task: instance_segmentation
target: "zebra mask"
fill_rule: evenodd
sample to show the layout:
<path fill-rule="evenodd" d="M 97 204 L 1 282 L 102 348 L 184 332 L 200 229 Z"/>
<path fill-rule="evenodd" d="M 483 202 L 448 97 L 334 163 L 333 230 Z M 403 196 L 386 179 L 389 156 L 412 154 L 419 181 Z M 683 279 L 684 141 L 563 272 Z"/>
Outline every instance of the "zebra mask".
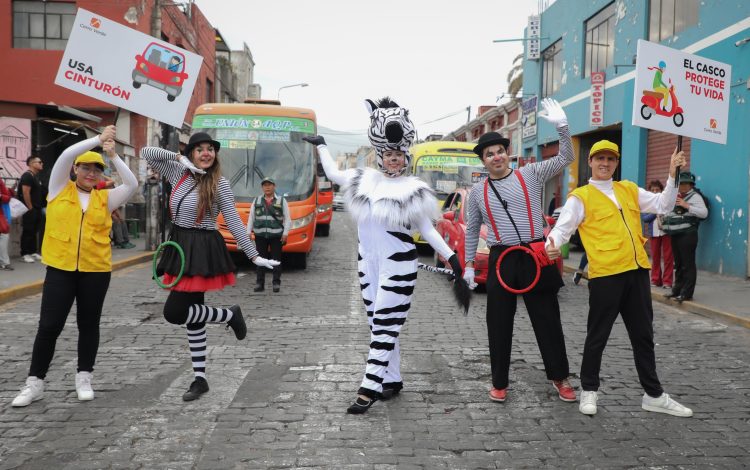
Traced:
<path fill-rule="evenodd" d="M 405 167 L 399 174 L 403 174 L 408 171 L 411 158 L 409 150 L 416 136 L 416 129 L 409 117 L 409 110 L 400 107 L 388 97 L 384 97 L 376 103 L 368 99 L 364 101 L 370 115 L 371 123 L 367 133 L 371 144 L 376 149 L 378 168 L 385 173 L 383 162 L 383 153 L 388 150 L 397 150 L 405 153 Z"/>

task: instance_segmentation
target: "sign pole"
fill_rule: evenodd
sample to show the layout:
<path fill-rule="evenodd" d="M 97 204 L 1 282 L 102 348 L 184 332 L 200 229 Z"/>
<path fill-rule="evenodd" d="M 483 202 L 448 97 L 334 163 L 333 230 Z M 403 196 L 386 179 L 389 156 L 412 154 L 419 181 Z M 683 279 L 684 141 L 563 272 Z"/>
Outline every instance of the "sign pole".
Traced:
<path fill-rule="evenodd" d="M 677 166 L 675 172 L 675 187 L 679 187 L 679 182 L 680 166 Z M 682 149 L 682 135 L 678 135 L 677 138 L 677 152 L 679 153 Z"/>
<path fill-rule="evenodd" d="M 121 109 L 119 106 L 116 109 L 114 116 L 113 125 L 115 125 L 116 126 L 118 121 Z"/>

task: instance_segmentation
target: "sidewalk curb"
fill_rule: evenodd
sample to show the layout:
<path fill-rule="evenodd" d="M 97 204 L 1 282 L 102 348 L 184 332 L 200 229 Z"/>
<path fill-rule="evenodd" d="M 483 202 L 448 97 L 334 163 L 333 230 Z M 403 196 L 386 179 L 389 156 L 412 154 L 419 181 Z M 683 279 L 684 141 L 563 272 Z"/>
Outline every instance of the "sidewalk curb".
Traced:
<path fill-rule="evenodd" d="M 44 279 L 16 286 L 6 289 L 0 291 L 0 304 L 6 303 L 20 298 L 42 292 L 43 280 Z M 112 263 L 112 272 L 140 263 L 151 260 L 153 256 L 153 252 L 146 252 L 141 254 L 120 260 Z"/>
<path fill-rule="evenodd" d="M 750 329 L 750 319 L 745 318 L 711 307 L 692 301 L 685 301 L 681 303 L 668 299 L 665 294 L 659 293 L 654 293 L 652 289 L 652 300 L 665 304 L 686 312 L 691 313 L 740 326 L 746 328 Z M 565 273 L 574 273 L 577 269 L 563 264 L 563 269 Z M 588 280 L 587 273 L 584 273 L 583 278 Z"/>

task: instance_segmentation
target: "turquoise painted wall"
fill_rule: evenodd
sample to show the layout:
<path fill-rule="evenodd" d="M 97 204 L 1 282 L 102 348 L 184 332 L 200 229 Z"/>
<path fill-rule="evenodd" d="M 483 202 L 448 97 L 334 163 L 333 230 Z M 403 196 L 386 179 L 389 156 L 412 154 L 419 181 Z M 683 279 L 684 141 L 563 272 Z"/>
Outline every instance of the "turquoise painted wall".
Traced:
<path fill-rule="evenodd" d="M 691 170 L 697 175 L 698 185 L 711 200 L 711 215 L 701 227 L 697 260 L 700 269 L 745 278 L 748 273 L 748 213 L 750 207 L 750 92 L 748 85 L 750 78 L 750 42 L 736 47 L 735 41 L 750 37 L 750 0 L 704 0 L 699 3 L 699 20 L 697 24 L 662 42 L 665 46 L 682 49 L 699 45 L 692 53 L 729 64 L 732 68 L 728 139 L 726 146 L 693 139 L 691 151 Z M 617 0 L 614 7 L 616 16 L 614 64 L 623 64 L 616 72 L 613 66 L 606 69 L 607 85 L 622 82 L 606 89 L 604 126 L 622 125 L 622 178 L 645 185 L 647 131 L 630 125 L 633 97 L 632 63 L 636 53 L 638 38 L 648 39 L 648 2 L 640 0 Z M 575 96 L 590 90 L 589 78 L 583 78 L 584 35 L 585 21 L 611 2 L 607 0 L 585 2 L 574 0 L 558 0 L 543 13 L 541 24 L 542 50 L 561 38 L 563 43 L 563 78 L 561 87 L 553 97 L 561 102 L 572 101 L 564 107 L 569 119 L 571 132 L 574 136 L 597 130 L 588 126 L 589 98 L 575 100 Z M 554 128 L 540 118 L 536 137 L 524 140 L 524 153 L 535 153 L 538 146 L 558 139 Z M 524 65 L 524 92 L 541 94 L 541 61 L 526 61 Z"/>

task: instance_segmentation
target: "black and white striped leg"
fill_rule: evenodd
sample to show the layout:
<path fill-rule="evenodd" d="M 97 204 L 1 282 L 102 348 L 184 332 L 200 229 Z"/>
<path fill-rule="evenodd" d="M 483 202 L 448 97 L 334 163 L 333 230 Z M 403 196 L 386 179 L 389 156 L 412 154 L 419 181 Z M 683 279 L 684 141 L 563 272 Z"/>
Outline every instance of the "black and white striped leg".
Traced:
<path fill-rule="evenodd" d="M 195 376 L 205 378 L 207 347 L 206 323 L 195 323 L 186 325 L 190 351 L 193 370 Z"/>

